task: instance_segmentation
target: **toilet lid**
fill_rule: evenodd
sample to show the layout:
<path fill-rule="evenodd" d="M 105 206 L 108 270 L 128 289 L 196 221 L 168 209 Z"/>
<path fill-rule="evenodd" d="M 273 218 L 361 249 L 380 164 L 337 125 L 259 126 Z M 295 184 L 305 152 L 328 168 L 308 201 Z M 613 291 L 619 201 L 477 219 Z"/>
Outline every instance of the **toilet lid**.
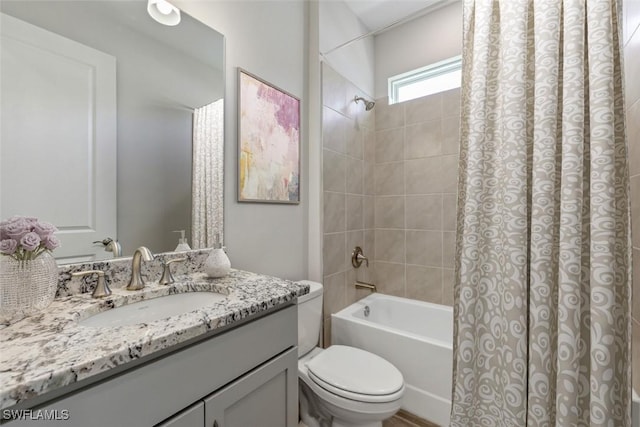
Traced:
<path fill-rule="evenodd" d="M 350 393 L 377 396 L 394 394 L 403 388 L 404 383 L 402 375 L 396 367 L 381 357 L 357 348 L 338 345 L 333 345 L 323 351 L 307 363 L 307 367 L 310 373 L 310 377 L 316 382 L 323 382 L 333 390 L 343 390 Z"/>

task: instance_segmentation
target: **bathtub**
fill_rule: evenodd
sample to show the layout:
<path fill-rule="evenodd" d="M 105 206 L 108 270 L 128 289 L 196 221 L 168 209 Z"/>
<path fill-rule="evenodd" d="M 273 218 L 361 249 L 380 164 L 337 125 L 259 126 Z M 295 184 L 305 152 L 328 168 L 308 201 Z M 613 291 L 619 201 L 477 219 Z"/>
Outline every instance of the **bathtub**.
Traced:
<path fill-rule="evenodd" d="M 450 307 L 397 297 L 374 293 L 331 316 L 331 336 L 332 344 L 350 345 L 369 351 L 386 359 L 397 367 L 403 373 L 406 389 L 402 408 L 411 413 L 442 426 L 448 426 L 451 406 L 453 311 Z"/>

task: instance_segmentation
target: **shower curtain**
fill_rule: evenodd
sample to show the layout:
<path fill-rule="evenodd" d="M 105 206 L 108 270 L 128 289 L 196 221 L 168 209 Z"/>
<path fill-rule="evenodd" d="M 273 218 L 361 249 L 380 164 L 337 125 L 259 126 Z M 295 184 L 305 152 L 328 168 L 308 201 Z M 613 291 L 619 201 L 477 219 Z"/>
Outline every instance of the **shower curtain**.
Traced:
<path fill-rule="evenodd" d="M 221 99 L 212 103 L 194 110 L 193 125 L 193 140 L 192 205 L 192 248 L 197 249 L 213 247 L 217 235 L 222 243 L 223 233 L 223 175 L 224 117 L 223 119 L 224 100 Z"/>
<path fill-rule="evenodd" d="M 631 283 L 629 189 L 623 103 L 619 5 L 613 0 L 464 0 L 463 77 L 455 300 L 452 426 L 603 426 L 630 426 Z"/>

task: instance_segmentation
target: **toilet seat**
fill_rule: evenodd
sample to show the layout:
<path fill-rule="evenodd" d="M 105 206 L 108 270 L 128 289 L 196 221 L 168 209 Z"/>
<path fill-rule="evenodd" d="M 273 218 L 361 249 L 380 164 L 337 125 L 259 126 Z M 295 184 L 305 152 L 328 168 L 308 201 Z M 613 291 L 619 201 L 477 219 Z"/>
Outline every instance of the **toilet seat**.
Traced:
<path fill-rule="evenodd" d="M 392 402 L 401 398 L 404 392 L 404 383 L 402 375 L 396 367 L 377 355 L 353 347 L 334 345 L 326 349 L 306 363 L 309 378 L 317 385 L 331 393 L 344 398 L 356 401 L 374 403 Z"/>

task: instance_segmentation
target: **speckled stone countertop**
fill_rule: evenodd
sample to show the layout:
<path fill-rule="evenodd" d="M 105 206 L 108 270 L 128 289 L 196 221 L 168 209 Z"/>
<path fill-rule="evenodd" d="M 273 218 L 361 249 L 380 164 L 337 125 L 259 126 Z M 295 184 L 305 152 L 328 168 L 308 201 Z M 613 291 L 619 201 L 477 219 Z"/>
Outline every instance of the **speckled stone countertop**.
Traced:
<path fill-rule="evenodd" d="M 51 305 L 43 312 L 0 328 L 0 409 L 10 407 L 26 400 L 75 383 L 152 354 L 206 334 L 211 335 L 217 329 L 258 316 L 266 311 L 288 304 L 298 296 L 308 293 L 308 286 L 277 278 L 236 270 L 224 278 L 212 279 L 197 271 L 198 261 L 183 268 L 182 275 L 174 273 L 176 284 L 162 287 L 152 281 L 141 291 L 125 291 L 121 283 L 111 282 L 113 294 L 105 299 L 93 299 L 90 294 L 91 286 L 87 286 L 81 293 L 61 292 Z M 94 314 L 128 303 L 170 294 L 195 291 L 214 291 L 226 296 L 223 300 L 190 312 L 144 324 L 103 328 L 80 326 L 78 322 Z M 61 289 L 69 289 L 63 274 L 67 269 L 61 268 Z M 206 252 L 194 252 L 196 260 L 202 260 Z"/>

